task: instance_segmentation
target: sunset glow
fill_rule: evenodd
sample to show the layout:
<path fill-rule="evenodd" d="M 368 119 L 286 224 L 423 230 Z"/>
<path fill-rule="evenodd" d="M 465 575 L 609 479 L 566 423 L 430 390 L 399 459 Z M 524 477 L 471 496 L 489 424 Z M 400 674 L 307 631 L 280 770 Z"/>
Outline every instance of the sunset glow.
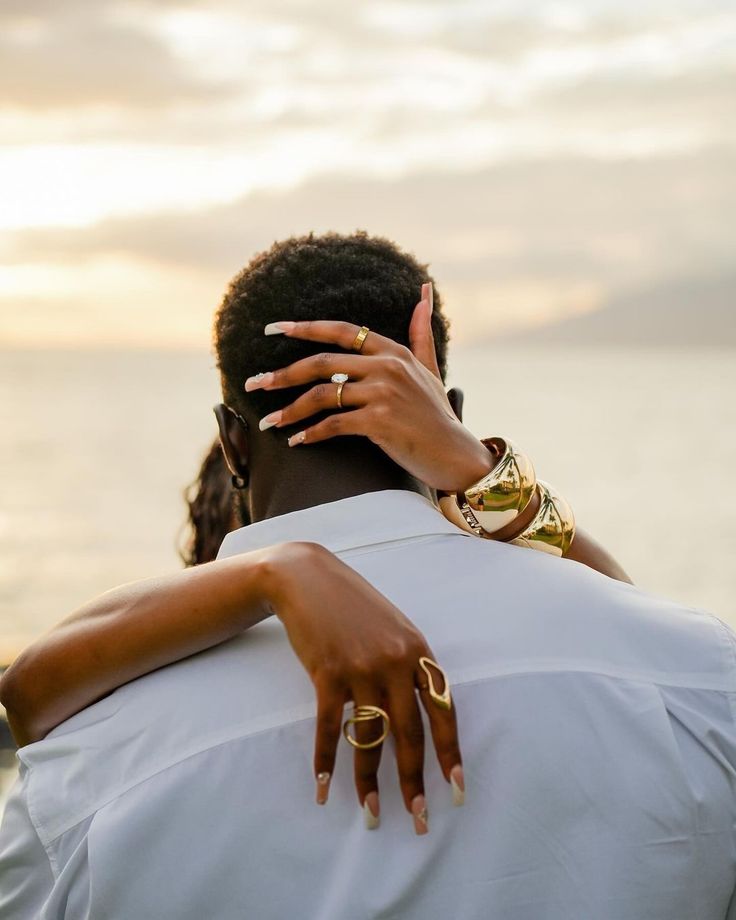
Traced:
<path fill-rule="evenodd" d="M 736 197 L 733 180 L 736 14 L 729 3 L 632 4 L 492 3 L 470 0 L 456 4 L 391 2 L 345 6 L 336 2 L 271 4 L 119 2 L 53 4 L 10 0 L 0 10 L 0 343 L 55 345 L 115 342 L 201 344 L 215 302 L 230 275 L 275 238 L 313 229 L 366 230 L 391 236 L 432 264 L 460 336 L 536 324 L 599 307 L 622 290 L 722 272 L 733 255 L 726 230 Z"/>

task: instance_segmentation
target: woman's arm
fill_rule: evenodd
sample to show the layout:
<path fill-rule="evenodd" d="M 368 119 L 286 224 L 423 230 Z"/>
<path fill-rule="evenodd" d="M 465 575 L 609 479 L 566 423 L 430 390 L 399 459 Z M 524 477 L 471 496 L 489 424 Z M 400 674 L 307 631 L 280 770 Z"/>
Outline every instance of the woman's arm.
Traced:
<path fill-rule="evenodd" d="M 115 588 L 92 600 L 25 649 L 5 672 L 0 683 L 0 700 L 7 709 L 9 725 L 19 746 L 40 739 L 62 721 L 123 684 L 149 672 L 234 637 L 269 614 L 263 587 L 262 571 L 265 557 L 263 553 L 253 553 L 192 568 L 169 576 L 153 578 Z"/>
<path fill-rule="evenodd" d="M 268 426 L 283 427 L 305 424 L 304 430 L 289 440 L 295 448 L 345 434 L 367 436 L 398 464 L 429 487 L 447 492 L 462 492 L 487 474 L 495 462 L 484 445 L 462 424 L 462 393 L 457 389 L 446 395 L 437 363 L 431 324 L 431 285 L 426 284 L 414 313 L 409 333 L 411 349 L 375 333 L 369 334 L 360 353 L 316 355 L 247 382 L 245 387 L 278 390 L 313 383 L 317 384 L 290 404 L 286 394 L 284 409 L 267 417 Z M 359 326 L 339 321 L 311 321 L 271 324 L 280 327 L 283 335 L 338 346 L 349 352 Z M 631 579 L 610 553 L 579 527 L 566 557 L 586 565 L 614 579 L 631 583 Z M 351 411 L 334 413 L 312 425 L 311 416 L 335 410 L 335 386 L 323 382 L 335 369 L 350 374 L 342 395 Z M 539 504 L 537 496 L 513 524 L 493 536 L 497 539 L 511 539 L 519 534 L 537 511 Z"/>
<path fill-rule="evenodd" d="M 634 582 L 614 557 L 599 543 L 590 535 L 577 526 L 574 540 L 564 557 L 581 563 L 613 579 L 634 585 Z"/>
<path fill-rule="evenodd" d="M 184 570 L 173 575 L 129 584 L 103 594 L 36 641 L 13 662 L 0 681 L 0 698 L 6 707 L 12 731 L 20 746 L 40 739 L 62 721 L 130 680 L 230 639 L 273 613 L 282 621 L 291 645 L 314 685 L 318 699 L 314 767 L 318 803 L 325 803 L 333 770 L 345 703 L 362 693 L 368 699 L 383 700 L 391 719 L 400 782 L 407 812 L 423 810 L 423 730 L 416 690 L 429 719 L 434 746 L 445 779 L 464 789 L 454 709 L 443 711 L 430 700 L 418 660 L 424 656 L 436 660 L 424 637 L 406 617 L 362 577 L 322 546 L 309 543 L 287 543 Z M 354 750 L 356 786 L 361 808 L 368 794 L 377 792 L 375 751 Z"/>

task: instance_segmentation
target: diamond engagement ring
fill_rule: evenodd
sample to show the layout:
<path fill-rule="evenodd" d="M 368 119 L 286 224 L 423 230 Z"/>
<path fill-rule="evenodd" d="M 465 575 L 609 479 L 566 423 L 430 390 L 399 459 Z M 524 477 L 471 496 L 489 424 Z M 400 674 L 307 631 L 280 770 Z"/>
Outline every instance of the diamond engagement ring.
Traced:
<path fill-rule="evenodd" d="M 331 382 L 337 384 L 336 399 L 336 404 L 338 408 L 342 408 L 342 393 L 344 386 L 349 381 L 349 376 L 344 373 L 336 373 L 331 376 Z"/>

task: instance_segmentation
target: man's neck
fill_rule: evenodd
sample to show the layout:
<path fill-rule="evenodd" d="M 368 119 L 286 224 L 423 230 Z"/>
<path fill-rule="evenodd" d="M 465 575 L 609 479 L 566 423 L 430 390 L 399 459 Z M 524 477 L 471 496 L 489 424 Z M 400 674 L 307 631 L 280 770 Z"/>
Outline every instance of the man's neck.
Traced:
<path fill-rule="evenodd" d="M 416 492 L 431 499 L 431 493 L 428 488 L 390 460 L 380 449 L 361 438 L 343 438 L 338 441 L 294 447 L 268 445 L 253 458 L 250 491 L 250 507 L 252 520 L 256 521 L 366 493 L 392 489 Z"/>

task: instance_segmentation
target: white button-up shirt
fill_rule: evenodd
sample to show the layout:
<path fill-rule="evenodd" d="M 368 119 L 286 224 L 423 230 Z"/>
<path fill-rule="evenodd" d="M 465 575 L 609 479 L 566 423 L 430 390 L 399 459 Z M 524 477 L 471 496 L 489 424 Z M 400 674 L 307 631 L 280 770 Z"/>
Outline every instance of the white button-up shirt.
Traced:
<path fill-rule="evenodd" d="M 5 920 L 210 920 L 361 920 L 365 918 L 485 918 L 493 920 L 708 920 L 736 918 L 732 897 L 736 875 L 736 646 L 732 632 L 713 616 L 653 597 L 567 560 L 466 535 L 450 524 L 423 497 L 383 491 L 271 519 L 229 534 L 219 555 L 230 556 L 283 540 L 315 540 L 334 551 L 402 609 L 423 631 L 451 681 L 461 734 L 467 790 L 466 805 L 456 809 L 428 744 L 426 778 L 430 833 L 417 838 L 401 800 L 392 749 L 385 750 L 380 770 L 381 827 L 366 831 L 353 786 L 351 749 L 342 741 L 327 807 L 313 804 L 314 692 L 277 619 L 266 620 L 236 639 L 134 681 L 68 720 L 42 741 L 19 750 L 20 774 L 0 831 L 0 916 Z"/>

